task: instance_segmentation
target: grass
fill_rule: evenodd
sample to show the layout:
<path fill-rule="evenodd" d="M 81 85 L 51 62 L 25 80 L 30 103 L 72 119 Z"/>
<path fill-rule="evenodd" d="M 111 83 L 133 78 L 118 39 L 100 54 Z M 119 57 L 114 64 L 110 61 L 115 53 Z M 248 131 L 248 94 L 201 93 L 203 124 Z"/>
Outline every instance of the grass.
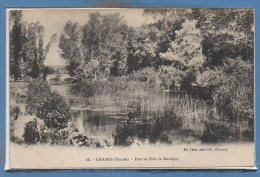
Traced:
<path fill-rule="evenodd" d="M 80 83 L 72 89 L 79 89 L 72 91 L 75 93 L 84 92 L 84 88 L 80 91 L 80 86 L 86 88 L 86 86 L 81 86 L 86 83 L 90 89 L 85 89 L 85 91 L 91 90 L 91 96 L 85 97 L 87 104 L 93 108 L 97 107 L 106 109 L 110 109 L 116 111 L 124 110 L 128 113 L 131 112 L 135 118 L 146 119 L 146 120 L 167 119 L 173 116 L 180 118 L 188 118 L 192 117 L 201 118 L 205 118 L 210 108 L 205 101 L 193 97 L 183 93 L 179 94 L 172 95 L 168 92 L 161 90 L 160 87 L 152 84 L 133 80 L 128 80 L 123 78 L 119 78 L 115 80 L 97 81 L 87 81 Z M 85 93 L 81 95 L 89 95 Z"/>
<path fill-rule="evenodd" d="M 176 128 L 180 128 L 184 122 L 192 125 L 197 122 L 200 123 L 205 123 L 215 127 L 221 127 L 227 131 L 233 132 L 232 134 L 239 136 L 239 132 L 244 132 L 248 130 L 248 136 L 253 138 L 252 131 L 252 125 L 247 124 L 242 127 L 240 125 L 228 118 L 228 116 L 217 108 L 213 101 L 208 101 L 200 99 L 198 97 L 189 95 L 183 92 L 176 92 L 174 93 L 162 90 L 160 87 L 153 83 L 142 82 L 131 79 L 123 78 L 117 78 L 116 80 L 94 81 L 87 81 L 78 85 L 77 88 L 83 84 L 87 84 L 90 89 L 91 87 L 93 92 L 91 96 L 85 98 L 89 106 L 93 108 L 100 108 L 105 111 L 124 112 L 128 114 L 128 118 L 133 119 L 138 122 L 140 120 L 155 122 L 159 122 L 163 129 L 171 124 L 171 126 L 179 126 Z M 236 128 L 233 131 L 232 127 Z M 214 134 L 219 132 L 213 132 Z"/>
<path fill-rule="evenodd" d="M 87 106 L 91 108 L 92 110 L 99 109 L 112 114 L 119 114 L 123 113 L 128 116 L 128 118 L 133 119 L 138 122 L 144 120 L 159 123 L 161 129 L 164 129 L 172 123 L 172 120 L 178 120 L 172 124 L 178 128 L 182 126 L 181 122 L 203 122 L 210 124 L 213 131 L 215 127 L 222 127 L 222 129 L 234 132 L 241 132 L 246 139 L 253 137 L 253 129 L 249 131 L 248 126 L 241 127 L 243 129 L 237 130 L 238 124 L 223 121 L 223 117 L 220 116 L 221 120 L 210 120 L 209 114 L 216 109 L 213 104 L 186 93 L 180 92 L 173 93 L 168 91 L 163 90 L 157 85 L 151 82 L 143 82 L 123 77 L 109 80 L 89 80 L 71 85 L 71 92 L 78 95 L 77 96 L 85 98 Z M 23 93 L 27 86 L 25 83 L 15 82 L 10 82 L 10 98 L 16 101 L 18 105 L 24 102 L 24 100 L 21 96 L 27 93 Z M 218 134 L 218 131 L 214 131 L 213 135 Z M 236 130 L 230 130 L 233 126 Z M 146 131 L 145 127 L 143 131 Z"/>

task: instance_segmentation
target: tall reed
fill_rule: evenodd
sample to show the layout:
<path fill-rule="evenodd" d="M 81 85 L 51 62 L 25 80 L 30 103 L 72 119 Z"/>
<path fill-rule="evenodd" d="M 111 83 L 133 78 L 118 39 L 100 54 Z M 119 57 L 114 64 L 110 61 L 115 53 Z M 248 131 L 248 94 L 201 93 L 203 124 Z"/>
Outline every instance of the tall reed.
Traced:
<path fill-rule="evenodd" d="M 166 92 L 157 87 L 153 87 L 139 81 L 127 80 L 117 79 L 119 80 L 97 81 L 89 81 L 84 83 L 91 87 L 93 91 L 93 96 L 87 97 L 87 104 L 92 107 L 96 107 L 108 109 L 108 108 L 115 109 L 120 109 L 125 111 L 134 113 L 135 118 L 145 119 L 150 120 L 159 119 L 170 118 L 174 116 L 180 118 L 194 118 L 205 119 L 206 115 L 209 111 L 210 108 L 205 101 L 193 97 L 183 93 L 171 94 L 170 92 Z"/>

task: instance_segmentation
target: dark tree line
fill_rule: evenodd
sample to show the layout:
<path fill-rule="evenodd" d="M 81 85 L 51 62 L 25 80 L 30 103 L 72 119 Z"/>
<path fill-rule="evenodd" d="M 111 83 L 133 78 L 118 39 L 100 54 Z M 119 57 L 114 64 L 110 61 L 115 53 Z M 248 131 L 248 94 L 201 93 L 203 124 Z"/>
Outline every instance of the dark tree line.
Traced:
<path fill-rule="evenodd" d="M 147 78 L 139 80 L 146 81 L 155 78 L 156 82 L 162 89 L 179 90 L 197 94 L 201 97 L 212 99 L 216 103 L 233 111 L 234 115 L 242 106 L 247 112 L 247 116 L 253 114 L 254 48 L 254 18 L 252 9 L 144 9 L 144 16 L 151 16 L 155 19 L 153 23 L 134 28 L 127 25 L 126 21 L 119 13 L 111 14 L 91 13 L 86 24 L 82 25 L 70 21 L 65 24 L 64 30 L 59 39 L 59 46 L 61 50 L 61 55 L 67 62 L 67 69 L 71 76 L 81 79 L 98 79 L 122 76 L 135 76 L 132 78 Z M 17 80 L 26 77 L 36 78 L 43 77 L 50 69 L 43 64 L 51 44 L 55 41 L 56 35 L 54 34 L 45 46 L 44 41 L 44 27 L 37 22 L 27 24 L 23 19 L 22 11 L 10 11 L 9 31 L 10 41 L 9 55 L 10 59 L 10 76 Z"/>
<path fill-rule="evenodd" d="M 62 50 L 62 55 L 67 61 L 68 65 L 68 69 L 71 75 L 80 75 L 96 77 L 106 77 L 110 75 L 120 76 L 147 67 L 153 67 L 157 69 L 163 66 L 171 66 L 185 70 L 193 65 L 197 62 L 202 66 L 215 67 L 223 64 L 228 57 L 233 59 L 240 58 L 244 61 L 248 61 L 253 62 L 253 11 L 249 9 L 240 9 L 242 10 L 229 9 L 144 9 L 144 15 L 152 16 L 156 19 L 154 23 L 135 28 L 129 27 L 124 20 L 119 14 L 111 14 L 103 15 L 99 13 L 92 13 L 89 20 L 85 25 L 81 26 L 70 21 L 64 26 L 64 32 L 61 36 L 59 45 Z"/>
<path fill-rule="evenodd" d="M 80 26 L 76 23 L 70 22 L 72 21 L 67 22 L 64 28 L 64 33 L 60 37 L 59 47 L 63 50 L 61 54 L 68 64 L 67 68 L 69 72 L 72 76 L 77 76 L 82 75 L 95 78 L 100 77 L 105 77 L 109 75 L 122 75 L 126 74 L 126 66 L 125 66 L 127 58 L 127 47 L 128 33 L 129 29 L 122 17 L 118 14 L 113 14 L 103 15 L 99 13 L 90 14 L 90 18 L 87 24 L 83 26 Z"/>
<path fill-rule="evenodd" d="M 38 22 L 33 22 L 28 24 L 22 20 L 23 15 L 21 10 L 15 10 L 10 11 L 10 15 L 9 45 L 10 67 L 10 75 L 16 81 L 23 78 L 28 76 L 32 78 L 44 77 L 46 73 L 46 68 L 44 65 L 44 61 L 51 45 L 56 39 L 56 34 L 53 35 L 48 43 L 44 47 L 44 39 L 43 41 L 44 33 L 44 27 Z"/>
<path fill-rule="evenodd" d="M 234 117 L 253 117 L 253 87 L 254 77 L 253 73 L 254 67 L 254 17 L 252 9 L 144 9 L 143 16 L 151 16 L 155 19 L 153 23 L 134 28 L 127 25 L 123 17 L 118 14 L 108 14 L 92 13 L 85 25 L 81 26 L 73 22 L 69 22 L 65 25 L 63 34 L 61 35 L 59 45 L 62 51 L 62 56 L 66 59 L 70 74 L 81 79 L 86 78 L 98 79 L 103 78 L 108 78 L 112 76 L 128 76 L 143 82 L 151 82 L 153 77 L 155 82 L 163 89 L 182 91 L 197 95 L 201 98 L 213 100 L 216 105 L 225 109 Z"/>

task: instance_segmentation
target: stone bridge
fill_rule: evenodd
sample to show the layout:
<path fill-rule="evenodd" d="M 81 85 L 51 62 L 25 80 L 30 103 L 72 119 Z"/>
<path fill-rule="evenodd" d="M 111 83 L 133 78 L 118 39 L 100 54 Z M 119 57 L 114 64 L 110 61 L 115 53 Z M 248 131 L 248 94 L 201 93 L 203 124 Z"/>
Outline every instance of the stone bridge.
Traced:
<path fill-rule="evenodd" d="M 52 84 L 56 84 L 69 83 L 73 83 L 75 80 L 75 78 L 70 76 L 71 75 L 65 74 L 58 74 L 60 75 L 54 74 L 56 75 L 47 75 L 46 79 L 48 83 Z"/>

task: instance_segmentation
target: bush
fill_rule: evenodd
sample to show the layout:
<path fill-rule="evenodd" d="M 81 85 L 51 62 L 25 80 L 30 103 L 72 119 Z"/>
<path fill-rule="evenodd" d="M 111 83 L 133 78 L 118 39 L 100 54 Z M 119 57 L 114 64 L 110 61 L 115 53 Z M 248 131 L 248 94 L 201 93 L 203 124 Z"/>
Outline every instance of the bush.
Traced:
<path fill-rule="evenodd" d="M 165 89 L 178 90 L 180 89 L 183 79 L 185 75 L 185 73 L 181 70 L 176 69 L 175 67 L 169 66 L 161 66 L 160 69 L 160 73 L 159 77 L 161 82 L 161 87 L 162 85 Z"/>
<path fill-rule="evenodd" d="M 63 128 L 67 126 L 68 121 L 71 117 L 71 113 L 70 108 L 67 104 L 64 98 L 55 91 L 48 96 L 48 100 L 43 104 L 39 107 L 36 109 L 38 110 L 36 114 L 36 116 L 43 120 L 44 120 L 45 125 L 49 128 Z"/>
<path fill-rule="evenodd" d="M 94 94 L 94 88 L 92 83 L 91 82 L 93 81 L 86 80 L 85 81 L 81 81 L 76 83 L 77 84 L 72 85 L 70 89 L 71 94 L 78 96 L 82 96 L 86 98 L 89 97 L 93 96 Z"/>
<path fill-rule="evenodd" d="M 202 73 L 197 76 L 197 84 L 212 96 L 212 98 L 217 106 L 223 109 L 233 117 L 233 118 L 238 120 L 243 119 L 252 119 L 254 116 L 254 86 L 253 65 L 240 59 L 226 59 L 223 66 L 220 66 L 213 69 L 207 69 Z"/>
<path fill-rule="evenodd" d="M 11 119 L 16 120 L 17 120 L 18 116 L 19 116 L 20 110 L 19 106 L 15 100 L 14 99 L 10 99 L 9 114 Z"/>
<path fill-rule="evenodd" d="M 142 69 L 134 72 L 134 73 L 129 76 L 129 79 L 133 81 L 137 81 L 143 83 L 143 86 L 146 87 L 154 87 L 158 85 L 158 72 L 153 68 L 148 67 L 143 69 Z"/>
<path fill-rule="evenodd" d="M 63 128 L 67 126 L 68 121 L 71 117 L 71 113 L 70 108 L 67 104 L 64 98 L 55 91 L 51 91 L 51 90 L 47 82 L 39 79 L 40 80 L 35 80 L 31 82 L 28 86 L 28 94 L 27 105 L 30 112 L 34 114 L 39 118 L 43 120 L 45 124 L 48 128 Z"/>
<path fill-rule="evenodd" d="M 39 79 L 35 80 L 32 80 L 28 85 L 28 90 L 27 103 L 28 109 L 30 113 L 35 114 L 38 112 L 38 108 L 42 107 L 45 102 L 47 102 L 51 94 L 51 90 L 48 84 L 45 80 Z"/>
<path fill-rule="evenodd" d="M 124 124 L 122 125 L 118 125 L 116 128 L 114 136 L 113 134 L 114 141 L 114 145 L 121 146 L 129 146 L 134 142 L 134 138 L 133 127 L 132 127 L 128 125 Z"/>
<path fill-rule="evenodd" d="M 37 142 L 38 141 L 40 137 L 39 138 L 39 133 L 37 129 L 37 122 L 38 121 L 34 120 L 32 121 L 31 121 L 27 123 L 26 124 L 24 129 L 24 133 L 23 138 L 24 136 L 24 142 L 29 144 L 33 144 Z"/>

